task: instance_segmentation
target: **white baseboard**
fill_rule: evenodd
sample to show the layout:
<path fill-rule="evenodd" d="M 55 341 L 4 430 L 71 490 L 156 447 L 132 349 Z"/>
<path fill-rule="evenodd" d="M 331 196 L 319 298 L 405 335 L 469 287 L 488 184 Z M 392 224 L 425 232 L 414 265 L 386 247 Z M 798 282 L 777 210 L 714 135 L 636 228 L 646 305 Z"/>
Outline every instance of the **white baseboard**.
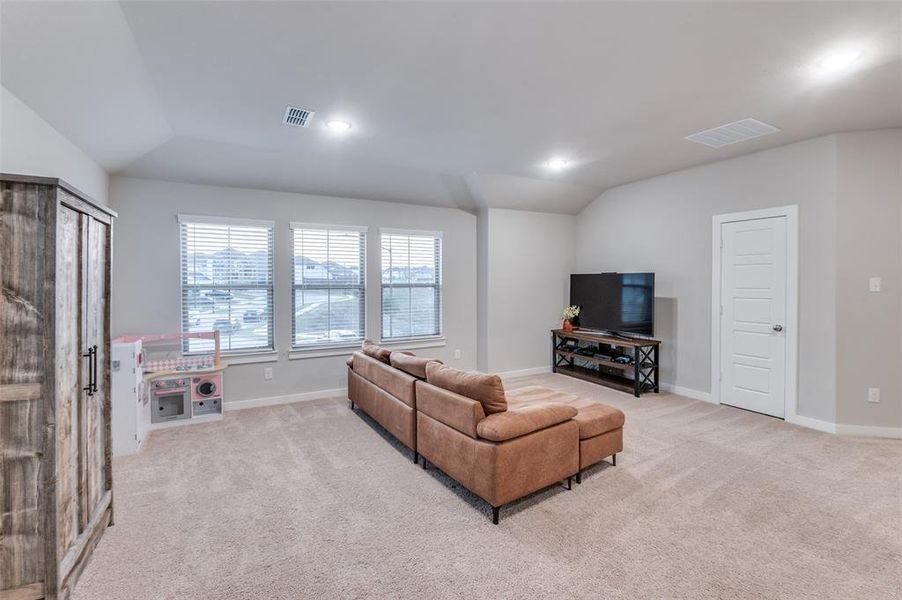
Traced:
<path fill-rule="evenodd" d="M 800 415 L 795 415 L 785 419 L 785 422 L 827 433 L 837 433 L 837 428 L 836 424 L 826 421 Z"/>
<path fill-rule="evenodd" d="M 224 411 L 238 410 L 268 406 L 294 403 L 321 399 L 339 396 L 346 396 L 347 392 L 347 388 L 335 388 L 302 393 L 284 395 L 242 400 L 222 403 Z"/>
<path fill-rule="evenodd" d="M 551 368 L 548 366 L 544 366 L 540 367 L 531 368 L 497 373 L 502 379 L 502 380 L 535 375 L 551 373 Z"/>
<path fill-rule="evenodd" d="M 857 436 L 875 437 L 897 439 L 902 439 L 902 428 L 871 426 L 847 425 L 837 424 L 835 427 L 836 433 L 844 435 Z"/>
<path fill-rule="evenodd" d="M 710 393 L 671 384 L 662 383 L 660 386 L 661 390 L 669 392 L 673 394 L 682 396 L 693 399 L 707 402 L 717 404 Z"/>
<path fill-rule="evenodd" d="M 837 424 L 830 422 L 799 415 L 796 415 L 786 419 L 786 422 L 823 432 L 842 435 L 898 439 L 902 439 L 902 428 L 851 425 Z"/>

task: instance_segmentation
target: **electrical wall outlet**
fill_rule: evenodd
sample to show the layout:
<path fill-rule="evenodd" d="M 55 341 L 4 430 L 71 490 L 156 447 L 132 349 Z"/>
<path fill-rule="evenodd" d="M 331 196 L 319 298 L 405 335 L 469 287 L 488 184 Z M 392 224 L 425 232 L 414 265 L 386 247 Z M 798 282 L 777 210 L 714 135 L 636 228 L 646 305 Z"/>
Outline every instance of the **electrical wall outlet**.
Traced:
<path fill-rule="evenodd" d="M 456 349 L 454 352 L 454 358 L 456 359 L 460 359 L 461 357 L 461 351 L 460 349 Z"/>
<path fill-rule="evenodd" d="M 880 277 L 871 277 L 869 280 L 869 292 L 880 292 L 882 289 L 882 281 Z"/>
<path fill-rule="evenodd" d="M 868 402 L 873 403 L 880 403 L 880 388 L 868 388 Z"/>
<path fill-rule="evenodd" d="M 273 368 L 271 367 L 265 367 L 264 370 L 264 379 L 267 380 L 272 380 L 273 378 Z"/>

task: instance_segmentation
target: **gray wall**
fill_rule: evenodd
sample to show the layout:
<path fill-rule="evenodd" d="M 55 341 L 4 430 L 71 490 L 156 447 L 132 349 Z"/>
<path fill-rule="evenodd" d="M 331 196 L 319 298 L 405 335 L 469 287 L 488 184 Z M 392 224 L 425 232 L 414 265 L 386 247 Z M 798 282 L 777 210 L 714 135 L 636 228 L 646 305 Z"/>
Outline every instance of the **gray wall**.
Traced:
<path fill-rule="evenodd" d="M 484 260 L 483 284 L 480 288 L 480 349 L 480 371 L 501 372 L 550 367 L 550 329 L 561 325 L 561 313 L 569 298 L 569 275 L 574 268 L 575 216 L 502 209 L 488 209 L 479 214 L 480 254 Z"/>
<path fill-rule="evenodd" d="M 4 87 L 0 86 L 0 130 L 2 134 L 0 145 L 0 172 L 7 173 L 61 178 L 95 200 L 104 204 L 108 202 L 108 176 L 104 169 Z"/>
<path fill-rule="evenodd" d="M 489 372 L 488 359 L 488 338 L 489 334 L 488 327 L 488 268 L 489 238 L 488 209 L 483 209 L 478 213 L 477 224 L 477 285 L 478 289 L 477 298 L 477 350 L 478 358 L 477 365 L 479 371 Z"/>
<path fill-rule="evenodd" d="M 175 216 L 180 213 L 276 220 L 275 242 L 274 337 L 279 356 L 276 363 L 230 366 L 226 373 L 226 401 L 266 398 L 344 387 L 347 380 L 343 356 L 288 361 L 291 320 L 290 315 L 291 257 L 289 221 L 370 226 L 367 265 L 368 270 L 367 331 L 372 338 L 379 338 L 380 275 L 378 227 L 443 231 L 444 332 L 448 342 L 445 347 L 416 350 L 419 355 L 433 356 L 462 369 L 474 369 L 477 361 L 476 322 L 476 216 L 459 210 L 256 190 L 173 183 L 161 181 L 114 177 L 110 189 L 111 205 L 121 214 L 116 223 L 114 242 L 113 335 L 180 331 L 179 231 Z M 263 367 L 273 367 L 275 377 L 270 381 L 263 380 Z M 461 359 L 453 359 L 455 349 L 461 350 Z"/>
<path fill-rule="evenodd" d="M 837 134 L 838 161 L 837 184 L 837 276 L 836 286 L 837 337 L 837 423 L 848 425 L 902 427 L 902 129 Z M 881 402 L 877 404 L 867 402 L 868 387 L 881 388 Z M 883 292 L 869 293 L 869 277 L 881 277 Z"/>
<path fill-rule="evenodd" d="M 341 357 L 289 361 L 284 354 L 289 344 L 290 260 L 288 226 L 289 220 L 370 225 L 368 324 L 370 336 L 378 336 L 378 226 L 445 231 L 444 262 L 446 347 L 417 351 L 469 370 L 477 366 L 484 371 L 511 371 L 549 366 L 548 329 L 559 324 L 560 312 L 568 297 L 568 277 L 571 272 L 654 270 L 657 274 L 656 335 L 663 340 L 661 381 L 702 393 L 710 390 L 711 219 L 712 215 L 784 205 L 799 205 L 800 257 L 799 415 L 847 425 L 902 427 L 902 129 L 828 136 L 641 181 L 607 191 L 576 217 L 486 208 L 478 217 L 458 210 L 113 177 L 110 192 L 112 206 L 121 212 L 115 233 L 113 334 L 178 330 L 178 230 L 174 216 L 180 212 L 276 220 L 276 346 L 282 352 L 276 364 L 231 366 L 227 376 L 230 400 L 278 396 L 343 387 L 344 369 Z M 867 293 L 867 278 L 881 275 L 885 291 L 879 294 Z M 867 387 L 881 387 L 882 403 L 866 403 Z M 263 381 L 263 366 L 274 366 L 274 381 Z M 453 359 L 454 349 L 461 349 L 462 359 Z"/>
<path fill-rule="evenodd" d="M 799 205 L 800 237 L 799 414 L 832 422 L 836 412 L 836 327 L 834 293 L 836 285 L 835 253 L 836 209 L 835 187 L 836 137 L 828 136 L 648 179 L 606 191 L 578 216 L 576 266 L 580 272 L 623 271 L 656 271 L 657 292 L 656 333 L 662 340 L 662 382 L 710 393 L 711 278 L 711 226 L 713 215 L 786 205 Z"/>

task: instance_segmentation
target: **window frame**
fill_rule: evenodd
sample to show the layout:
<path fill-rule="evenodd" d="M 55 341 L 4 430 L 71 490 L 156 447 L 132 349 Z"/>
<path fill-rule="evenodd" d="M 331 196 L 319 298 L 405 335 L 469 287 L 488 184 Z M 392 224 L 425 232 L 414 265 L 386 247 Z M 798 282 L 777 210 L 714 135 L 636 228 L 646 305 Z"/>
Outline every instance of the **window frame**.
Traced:
<path fill-rule="evenodd" d="M 345 225 L 318 223 L 309 223 L 291 222 L 289 226 L 290 234 L 291 292 L 291 318 L 289 350 L 293 353 L 314 353 L 331 349 L 340 348 L 358 347 L 367 336 L 367 296 L 368 280 L 367 265 L 369 230 L 368 226 Z M 306 230 L 332 232 L 355 232 L 359 233 L 360 259 L 358 284 L 354 285 L 344 284 L 337 286 L 325 284 L 300 284 L 296 281 L 295 252 L 295 234 L 296 230 Z M 296 311 L 297 293 L 299 289 L 309 290 L 358 289 L 360 296 L 360 312 L 359 317 L 361 322 L 360 337 L 354 340 L 331 341 L 301 344 L 296 344 Z"/>
<path fill-rule="evenodd" d="M 444 243 L 442 231 L 413 230 L 401 229 L 381 228 L 379 232 L 380 254 L 380 269 L 379 273 L 380 287 L 379 321 L 380 333 L 380 342 L 388 344 L 409 341 L 423 341 L 444 339 L 444 293 L 443 277 Z M 385 236 L 433 237 L 433 248 L 437 255 L 435 263 L 435 281 L 429 284 L 419 283 L 384 283 L 382 278 L 385 266 L 382 262 L 383 258 L 383 240 Z M 385 288 L 423 289 L 433 288 L 437 308 L 434 318 L 436 322 L 436 333 L 417 335 L 386 337 L 384 323 Z"/>
<path fill-rule="evenodd" d="M 234 290 L 266 290 L 268 294 L 267 306 L 269 313 L 267 317 L 267 346 L 221 350 L 221 355 L 231 357 L 271 353 L 275 352 L 274 326 L 275 310 L 275 221 L 204 215 L 178 214 L 177 219 L 179 230 L 179 270 L 180 310 L 180 329 L 182 333 L 187 332 L 189 318 L 186 305 L 187 290 L 226 290 L 230 292 Z M 216 225 L 242 227 L 256 227 L 268 229 L 268 259 L 269 281 L 268 285 L 239 284 L 235 285 L 205 284 L 188 284 L 186 274 L 182 267 L 187 267 L 187 259 L 185 255 L 187 249 L 185 225 Z M 182 350 L 184 355 L 197 355 L 210 354 L 205 350 L 190 351 L 189 340 L 184 340 Z"/>

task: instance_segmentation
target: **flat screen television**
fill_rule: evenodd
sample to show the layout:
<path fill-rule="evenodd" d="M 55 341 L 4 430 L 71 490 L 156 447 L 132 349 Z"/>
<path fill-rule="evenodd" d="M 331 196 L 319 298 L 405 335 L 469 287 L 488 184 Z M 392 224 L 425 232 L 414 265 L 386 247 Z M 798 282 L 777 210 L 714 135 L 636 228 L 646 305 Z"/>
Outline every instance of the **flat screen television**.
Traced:
<path fill-rule="evenodd" d="M 579 326 L 583 328 L 620 334 L 648 336 L 654 336 L 654 307 L 655 273 L 602 273 L 600 274 L 572 274 L 570 284 L 570 305 L 580 305 Z"/>

